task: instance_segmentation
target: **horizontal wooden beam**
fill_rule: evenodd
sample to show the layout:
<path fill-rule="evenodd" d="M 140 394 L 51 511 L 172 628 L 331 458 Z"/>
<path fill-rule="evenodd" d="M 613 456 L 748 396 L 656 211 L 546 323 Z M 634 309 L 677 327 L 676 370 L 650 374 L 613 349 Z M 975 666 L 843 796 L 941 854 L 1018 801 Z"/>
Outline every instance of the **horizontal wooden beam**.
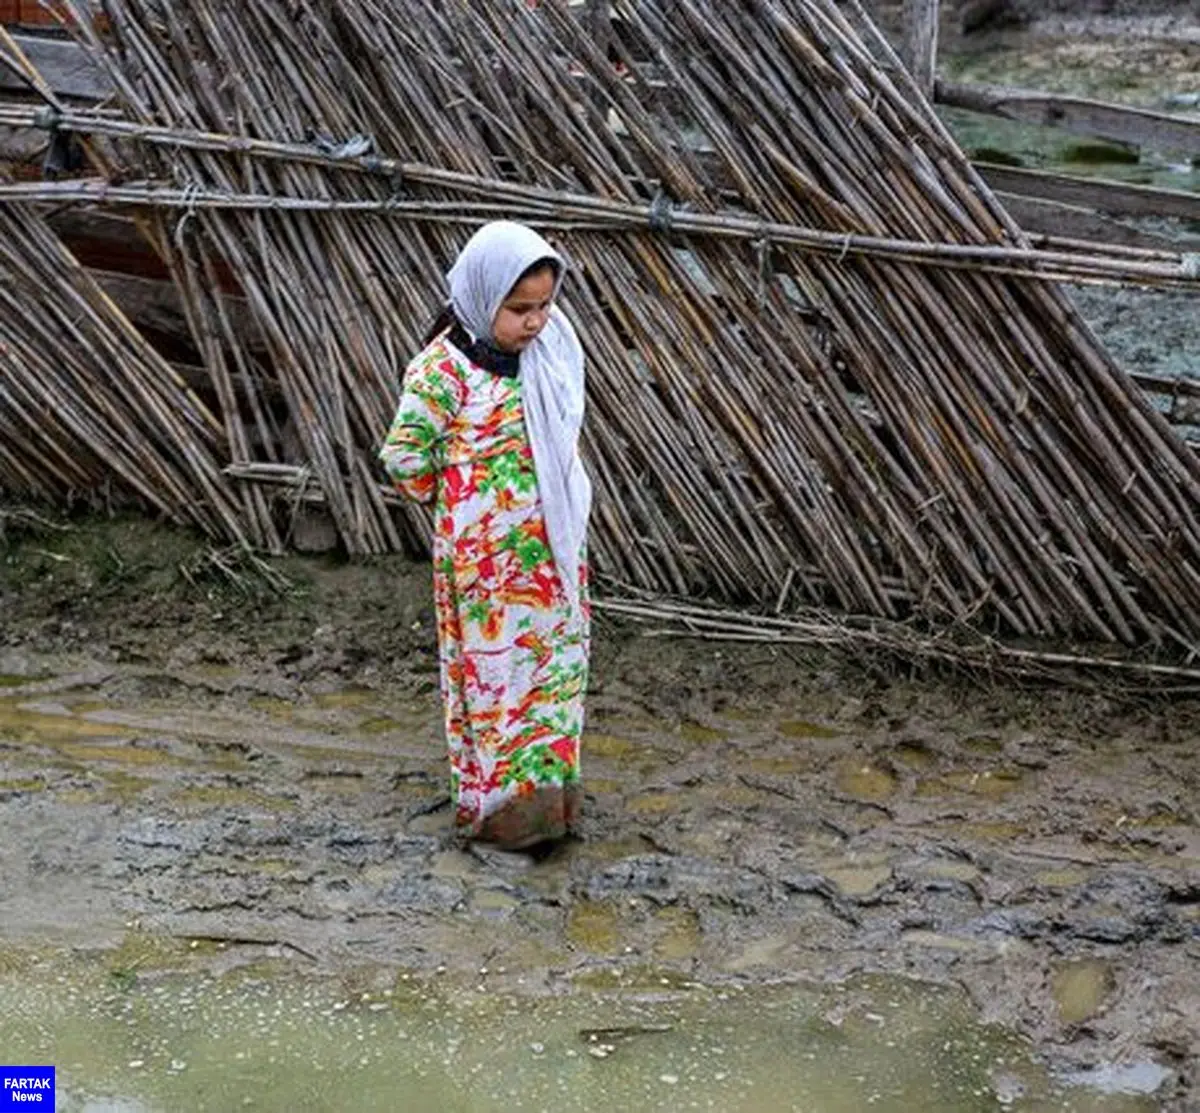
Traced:
<path fill-rule="evenodd" d="M 170 279 L 169 270 L 131 218 L 108 211 L 82 207 L 72 207 L 55 212 L 48 218 L 51 227 L 80 262 L 92 268 L 165 281 Z M 222 259 L 214 262 L 218 288 L 231 304 L 244 303 L 245 299 L 238 278 Z"/>
<path fill-rule="evenodd" d="M 1200 405 L 1200 379 L 1160 376 L 1147 373 L 1132 372 L 1130 376 L 1137 384 L 1149 393 L 1174 398 L 1181 398 L 1193 400 Z"/>
<path fill-rule="evenodd" d="M 72 207 L 48 217 L 49 225 L 79 262 L 87 268 L 134 323 L 163 334 L 184 337 L 188 335 L 187 317 L 177 289 L 167 268 L 130 218 L 102 211 Z M 217 263 L 223 307 L 232 327 L 252 350 L 262 350 L 265 345 L 250 304 L 240 291 L 228 267 L 223 263 Z"/>
<path fill-rule="evenodd" d="M 190 332 L 183 302 L 173 282 L 93 268 L 89 268 L 91 274 L 131 321 L 140 327 L 171 336 L 188 337 Z M 261 349 L 265 346 L 249 303 L 243 298 L 224 295 L 222 299 L 223 308 L 234 331 L 251 349 Z"/>
<path fill-rule="evenodd" d="M 1104 255 L 1108 246 L 1114 245 L 1174 253 L 1187 252 L 1200 252 L 1200 236 L 1172 237 L 1134 227 L 1089 209 L 1028 196 L 997 191 L 997 196 L 1006 210 L 1026 232 L 1061 239 L 1070 239 L 1094 243 L 1096 255 Z"/>
<path fill-rule="evenodd" d="M 940 104 L 1027 123 L 1054 127 L 1076 134 L 1158 150 L 1173 151 L 1189 155 L 1200 155 L 1200 120 L 1076 97 L 997 86 L 960 84 L 937 81 L 934 100 Z"/>
<path fill-rule="evenodd" d="M 981 175 L 990 186 L 997 191 L 1081 207 L 1113 215 L 1166 217 L 1187 220 L 1200 220 L 1200 194 L 1154 187 L 1121 183 L 1105 180 L 979 162 L 975 164 Z"/>
<path fill-rule="evenodd" d="M 47 216 L 50 226 L 80 263 L 89 268 L 126 274 L 148 279 L 165 280 L 170 278 L 169 270 L 143 235 L 133 219 L 100 209 L 91 209 L 80 206 L 62 209 Z"/>

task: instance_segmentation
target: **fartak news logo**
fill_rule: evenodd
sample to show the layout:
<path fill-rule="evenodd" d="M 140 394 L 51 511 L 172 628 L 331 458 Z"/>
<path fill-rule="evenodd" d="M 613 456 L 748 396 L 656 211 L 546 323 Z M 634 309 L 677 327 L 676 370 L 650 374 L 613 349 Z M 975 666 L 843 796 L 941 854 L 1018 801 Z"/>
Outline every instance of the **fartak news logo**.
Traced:
<path fill-rule="evenodd" d="M 40 1113 L 53 1113 L 55 1106 L 55 1068 L 51 1066 L 2 1066 L 0 1070 L 0 1113 L 6 1113 L 11 1110 L 25 1110 Z"/>

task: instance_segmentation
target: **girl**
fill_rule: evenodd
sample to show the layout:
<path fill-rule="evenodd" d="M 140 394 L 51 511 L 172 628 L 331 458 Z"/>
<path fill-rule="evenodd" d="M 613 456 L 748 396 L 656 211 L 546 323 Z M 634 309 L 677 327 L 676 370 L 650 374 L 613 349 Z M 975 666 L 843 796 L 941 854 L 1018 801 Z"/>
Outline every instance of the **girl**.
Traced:
<path fill-rule="evenodd" d="M 583 353 L 571 324 L 554 304 L 566 267 L 544 238 L 520 224 L 495 221 L 475 233 L 448 274 L 450 300 L 423 350 L 407 367 L 399 409 L 380 456 L 398 491 L 434 507 L 433 564 L 443 694 L 457 826 L 469 836 L 515 850 L 562 836 L 572 827 L 580 807 L 579 751 L 588 663 L 589 610 L 585 543 L 592 488 L 577 455 L 584 404 Z"/>

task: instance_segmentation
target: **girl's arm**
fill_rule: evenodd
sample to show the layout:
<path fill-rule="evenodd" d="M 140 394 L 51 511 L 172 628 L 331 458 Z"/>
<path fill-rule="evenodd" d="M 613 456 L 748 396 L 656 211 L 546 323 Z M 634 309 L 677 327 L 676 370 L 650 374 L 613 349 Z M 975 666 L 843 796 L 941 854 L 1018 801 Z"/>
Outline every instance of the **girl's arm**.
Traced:
<path fill-rule="evenodd" d="M 438 477 L 443 468 L 446 427 L 462 406 L 464 385 L 451 360 L 426 358 L 414 361 L 406 372 L 403 392 L 397 413 L 378 457 L 397 490 L 419 503 L 430 503 L 436 498 Z"/>

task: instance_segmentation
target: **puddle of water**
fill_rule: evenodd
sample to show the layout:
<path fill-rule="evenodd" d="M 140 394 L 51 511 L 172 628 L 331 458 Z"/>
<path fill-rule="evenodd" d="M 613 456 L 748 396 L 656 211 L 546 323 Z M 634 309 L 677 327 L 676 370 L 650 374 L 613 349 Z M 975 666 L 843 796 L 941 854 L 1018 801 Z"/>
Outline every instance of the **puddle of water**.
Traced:
<path fill-rule="evenodd" d="M 56 793 L 55 799 L 56 803 L 71 806 L 88 806 L 102 803 L 106 801 L 107 795 L 104 791 L 97 788 L 78 788 L 62 790 Z"/>
<path fill-rule="evenodd" d="M 499 916 L 515 913 L 520 907 L 520 899 L 501 890 L 484 889 L 473 892 L 469 897 L 470 907 L 473 913 L 486 915 Z"/>
<path fill-rule="evenodd" d="M 228 809 L 232 808 L 256 810 L 271 813 L 296 810 L 296 801 L 279 796 L 269 795 L 249 789 L 216 785 L 187 787 L 173 791 L 169 798 L 174 805 L 187 812 L 200 811 L 212 808 Z"/>
<path fill-rule="evenodd" d="M 133 732 L 127 727 L 93 721 L 78 717 L 64 706 L 33 705 L 14 699 L 0 699 L 0 738 L 23 743 L 60 744 L 89 738 L 112 739 L 129 737 Z"/>
<path fill-rule="evenodd" d="M 1041 871 L 1033 877 L 1036 884 L 1054 888 L 1072 888 L 1088 882 L 1090 875 L 1085 869 L 1074 867 L 1066 867 Z"/>
<path fill-rule="evenodd" d="M 766 935 L 752 940 L 741 946 L 734 952 L 728 954 L 723 963 L 723 969 L 731 973 L 741 974 L 753 971 L 758 968 L 778 969 L 786 965 L 786 955 L 797 946 L 795 938 L 787 933 Z"/>
<path fill-rule="evenodd" d="M 628 786 L 622 781 L 612 778 L 605 778 L 593 777 L 589 775 L 586 781 L 586 785 L 588 793 L 596 796 L 617 795 L 622 793 Z"/>
<path fill-rule="evenodd" d="M 872 762 L 860 759 L 844 763 L 839 769 L 836 780 L 838 788 L 847 795 L 857 799 L 872 802 L 882 802 L 890 798 L 897 790 L 897 780 L 891 773 Z"/>
<path fill-rule="evenodd" d="M 625 803 L 626 811 L 638 815 L 661 815 L 676 809 L 682 803 L 679 795 L 663 792 L 651 792 L 629 798 Z"/>
<path fill-rule="evenodd" d="M 47 781 L 41 777 L 31 777 L 33 778 L 0 779 L 0 794 L 11 793 L 23 793 L 43 791 L 48 787 Z"/>
<path fill-rule="evenodd" d="M 991 841 L 1013 841 L 1028 837 L 1030 833 L 1028 828 L 1017 823 L 1005 821 L 964 823 L 957 821 L 938 825 L 940 830 L 949 833 L 960 833 L 968 838 Z"/>
<path fill-rule="evenodd" d="M 1078 1024 L 1097 1014 L 1115 986 L 1114 974 L 1109 964 L 1098 960 L 1079 960 L 1062 964 L 1053 974 L 1051 989 L 1062 1023 L 1069 1025 Z"/>
<path fill-rule="evenodd" d="M 906 767 L 919 770 L 928 768 L 936 762 L 936 756 L 932 750 L 922 742 L 901 742 L 891 752 L 891 756 Z"/>
<path fill-rule="evenodd" d="M 803 720 L 787 720 L 776 724 L 776 730 L 785 737 L 792 739 L 832 739 L 841 737 L 841 732 L 820 724 Z"/>
<path fill-rule="evenodd" d="M 614 965 L 608 964 L 581 970 L 573 975 L 571 981 L 573 988 L 595 991 L 618 991 L 624 994 L 637 995 L 638 999 L 656 1001 L 664 1003 L 679 993 L 689 993 L 703 987 L 676 969 L 643 964 L 637 965 Z"/>
<path fill-rule="evenodd" d="M 817 764 L 813 759 L 800 756 L 778 757 L 768 756 L 752 758 L 748 764 L 751 771 L 771 776 L 790 776 L 813 772 Z"/>
<path fill-rule="evenodd" d="M 1007 796 L 1021 787 L 1023 780 L 1022 774 L 1016 771 L 1003 769 L 977 771 L 963 770 L 950 771 L 937 778 L 921 781 L 915 790 L 919 797 L 934 797 L 946 795 L 952 792 L 966 793 L 990 799 L 999 799 Z"/>
<path fill-rule="evenodd" d="M 103 968 L 111 982 L 120 982 L 124 976 L 142 969 L 160 970 L 167 969 L 185 969 L 211 953 L 212 945 L 205 941 L 205 950 L 196 945 L 200 941 L 133 930 L 125 936 L 118 947 L 105 952 L 103 956 Z"/>
<path fill-rule="evenodd" d="M 301 774 L 306 783 L 338 791 L 349 789 L 356 790 L 366 787 L 379 787 L 371 783 L 370 770 L 352 767 L 339 763 L 328 766 L 316 763 L 307 763 Z"/>
<path fill-rule="evenodd" d="M 1152 1061 L 1119 1066 L 1107 1064 L 1088 1070 L 1068 1074 L 1065 1079 L 1072 1085 L 1087 1087 L 1108 1095 L 1152 1095 L 1172 1079 L 1172 1071 Z"/>
<path fill-rule="evenodd" d="M 619 860 L 645 852 L 647 846 L 638 836 L 631 835 L 607 840 L 585 842 L 575 850 L 575 856 L 581 860 L 606 862 Z"/>
<path fill-rule="evenodd" d="M 150 779 L 133 775 L 121 770 L 104 770 L 96 772 L 107 786 L 107 795 L 119 802 L 127 803 L 154 786 L 156 782 Z"/>
<path fill-rule="evenodd" d="M 363 720 L 356 725 L 355 729 L 358 733 L 368 735 L 380 735 L 399 731 L 403 729 L 403 724 L 399 721 L 388 716 L 379 716 Z"/>
<path fill-rule="evenodd" d="M 641 747 L 631 740 L 603 733 L 586 733 L 583 738 L 582 743 L 583 752 L 590 757 L 594 756 L 601 759 L 620 760 L 630 756 Z"/>
<path fill-rule="evenodd" d="M 84 763 L 99 762 L 109 762 L 141 766 L 179 764 L 181 760 L 162 750 L 131 745 L 107 746 L 87 743 L 83 744 L 65 744 L 57 747 L 61 753 L 72 759 Z"/>
<path fill-rule="evenodd" d="M 901 938 L 904 943 L 919 947 L 965 954 L 977 953 L 986 949 L 986 945 L 975 940 L 952 936 L 924 929 L 911 929 L 903 932 Z"/>
<path fill-rule="evenodd" d="M 928 864 L 920 868 L 919 873 L 921 877 L 938 880 L 946 880 L 970 883 L 978 880 L 981 875 L 979 868 L 968 862 L 962 861 L 941 861 Z"/>
<path fill-rule="evenodd" d="M 680 724 L 679 733 L 684 740 L 695 744 L 708 745 L 729 739 L 729 732 L 691 721 Z"/>
<path fill-rule="evenodd" d="M 890 866 L 884 865 L 871 866 L 836 868 L 825 871 L 825 876 L 843 895 L 853 898 L 867 897 L 891 880 L 892 870 Z"/>
<path fill-rule="evenodd" d="M 245 1107 L 268 1113 L 321 1110 L 330 1113 L 499 1113 L 503 1111 L 717 1110 L 723 1113 L 911 1113 L 992 1113 L 997 1107 L 993 1078 L 1018 1079 L 1024 1091 L 1007 1106 L 1018 1111 L 1054 1108 L 1062 1113 L 1150 1113 L 1150 1098 L 1061 1087 L 1035 1064 L 1022 1040 L 976 1021 L 964 995 L 954 989 L 869 977 L 835 988 L 710 989 L 647 968 L 644 978 L 625 978 L 616 992 L 582 992 L 551 998 L 516 998 L 484 991 L 485 975 L 462 982 L 403 983 L 371 974 L 307 982 L 261 968 L 220 978 L 197 972 L 143 978 L 132 966 L 155 951 L 120 956 L 125 979 L 112 978 L 112 960 L 43 953 L 21 963 L 0 963 L 0 1045 L 14 1062 L 54 1063 L 58 1072 L 60 1113 L 137 1110 L 141 1113 L 224 1113 Z"/>
<path fill-rule="evenodd" d="M 597 710 L 588 714 L 589 731 L 594 728 L 603 733 L 620 737 L 647 735 L 658 738 L 670 730 L 670 724 L 666 721 L 644 716 L 638 716 L 627 713 L 615 713 Z"/>
<path fill-rule="evenodd" d="M 114 711 L 112 704 L 101 700 L 82 700 L 71 704 L 71 709 L 74 714 L 83 716 Z"/>
<path fill-rule="evenodd" d="M 1147 815 L 1140 817 L 1130 817 L 1121 825 L 1130 827 L 1151 830 L 1164 830 L 1176 827 L 1187 827 L 1191 825 L 1190 817 L 1172 811 L 1159 805 Z"/>
<path fill-rule="evenodd" d="M 690 803 L 715 805 L 727 808 L 747 808 L 759 805 L 772 798 L 772 794 L 763 789 L 737 783 L 732 784 L 710 783 L 694 788 L 689 787 L 680 804 L 681 810 Z M 715 852 L 710 846 L 709 854 Z"/>
<path fill-rule="evenodd" d="M 980 736 L 971 736 L 963 739 L 961 743 L 963 748 L 975 753 L 986 755 L 992 755 L 1002 752 L 1005 744 L 1000 740 L 992 737 Z"/>
<path fill-rule="evenodd" d="M 591 954 L 604 955 L 616 955 L 621 949 L 620 921 L 615 909 L 608 903 L 588 901 L 577 901 L 572 906 L 567 920 L 566 935 L 571 944 Z"/>
<path fill-rule="evenodd" d="M 750 724 L 761 724 L 763 720 L 762 706 L 757 706 L 745 708 L 739 707 L 723 706 L 718 709 L 717 714 L 720 720 L 727 722 L 739 730 Z"/>
<path fill-rule="evenodd" d="M 286 722 L 291 721 L 295 715 L 295 706 L 292 701 L 278 697 L 260 696 L 249 699 L 248 705 L 251 709 Z"/>
<path fill-rule="evenodd" d="M 342 747 L 286 741 L 273 744 L 272 749 L 291 758 L 303 761 L 312 768 L 319 762 L 328 762 L 336 766 L 340 764 L 394 762 L 396 755 L 385 749 L 368 749 L 349 746 Z M 438 775 L 430 778 L 442 782 L 440 766 Z"/>
<path fill-rule="evenodd" d="M 938 110 L 954 133 L 959 144 L 971 157 L 985 161 L 1008 163 L 1084 176 L 1096 176 L 1118 181 L 1192 191 L 1200 190 L 1200 174 L 1186 161 L 1148 150 L 1131 159 L 1117 147 L 1106 145 L 1081 145 L 1078 139 L 1059 129 L 982 116 L 954 108 Z"/>
<path fill-rule="evenodd" d="M 655 957 L 668 962 L 678 962 L 692 958 L 699 950 L 701 943 L 701 929 L 698 915 L 693 910 L 675 906 L 666 906 L 655 912 L 655 921 L 662 933 L 654 944 Z"/>
<path fill-rule="evenodd" d="M 366 688 L 351 688 L 320 694 L 314 697 L 313 702 L 318 708 L 332 710 L 360 709 L 378 698 L 378 693 Z"/>

